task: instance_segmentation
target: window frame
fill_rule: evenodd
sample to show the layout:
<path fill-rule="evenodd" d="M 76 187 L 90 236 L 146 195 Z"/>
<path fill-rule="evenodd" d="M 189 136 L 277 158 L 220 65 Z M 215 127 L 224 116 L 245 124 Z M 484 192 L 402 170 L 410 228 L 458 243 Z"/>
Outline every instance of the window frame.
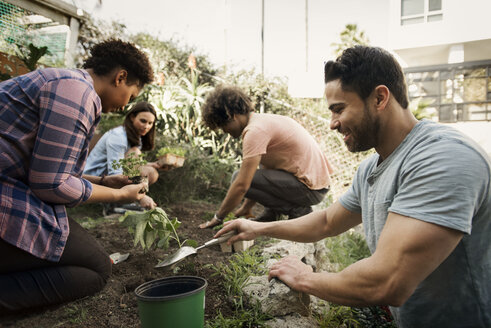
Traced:
<path fill-rule="evenodd" d="M 401 18 L 400 19 L 400 26 L 404 26 L 416 24 L 427 23 L 435 22 L 443 20 L 443 0 L 441 0 L 441 7 L 439 10 L 435 10 L 429 11 L 429 0 L 419 0 L 423 2 L 423 12 L 421 13 L 409 15 L 403 15 L 402 11 L 403 5 L 404 0 L 400 0 L 400 6 L 401 10 L 400 11 Z M 417 19 L 421 19 L 422 17 L 422 21 L 418 22 L 408 23 L 410 24 L 404 24 L 404 22 Z M 441 19 L 428 21 L 430 17 L 435 17 L 437 16 L 441 16 Z"/>

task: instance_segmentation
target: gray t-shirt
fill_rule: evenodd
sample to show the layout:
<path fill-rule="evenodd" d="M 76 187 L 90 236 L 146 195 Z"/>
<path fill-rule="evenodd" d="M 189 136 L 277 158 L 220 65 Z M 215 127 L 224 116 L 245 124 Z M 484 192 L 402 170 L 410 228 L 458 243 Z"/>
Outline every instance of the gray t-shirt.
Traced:
<path fill-rule="evenodd" d="M 491 163 L 485 152 L 471 140 L 452 128 L 425 120 L 418 123 L 392 154 L 377 166 L 379 155 L 375 154 L 360 165 L 351 187 L 339 200 L 343 207 L 353 212 L 361 212 L 364 230 L 370 250 L 374 252 L 389 211 L 401 215 L 451 228 L 466 233 L 456 248 L 442 264 L 422 282 L 403 306 L 390 308 L 400 328 L 443 327 L 460 327 L 487 328 L 491 327 L 491 196 L 490 189 Z"/>

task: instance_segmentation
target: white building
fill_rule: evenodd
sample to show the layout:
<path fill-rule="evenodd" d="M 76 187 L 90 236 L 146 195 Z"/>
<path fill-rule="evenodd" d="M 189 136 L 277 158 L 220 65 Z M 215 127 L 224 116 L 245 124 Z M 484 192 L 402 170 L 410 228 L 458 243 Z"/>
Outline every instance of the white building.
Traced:
<path fill-rule="evenodd" d="M 436 113 L 436 120 L 443 123 L 450 123 L 475 139 L 491 154 L 491 30 L 487 20 L 491 11 L 491 0 L 391 0 L 390 5 L 390 18 L 388 28 L 389 33 L 387 47 L 398 55 L 405 68 L 408 81 L 410 99 L 423 99 Z"/>

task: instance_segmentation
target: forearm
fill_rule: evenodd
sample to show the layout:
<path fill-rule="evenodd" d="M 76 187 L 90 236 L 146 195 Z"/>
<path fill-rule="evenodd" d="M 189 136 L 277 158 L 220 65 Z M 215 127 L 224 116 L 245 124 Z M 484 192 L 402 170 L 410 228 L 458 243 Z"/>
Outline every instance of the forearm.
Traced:
<path fill-rule="evenodd" d="M 284 220 L 259 224 L 256 230 L 256 234 L 279 239 L 284 239 L 299 242 L 314 242 L 322 239 L 326 237 L 325 222 L 326 218 L 325 215 L 325 211 L 316 211 L 299 218 L 288 220 Z"/>
<path fill-rule="evenodd" d="M 103 177 L 99 176 L 85 175 L 83 175 L 83 178 L 87 180 L 93 184 L 103 185 L 104 180 Z"/>
<path fill-rule="evenodd" d="M 300 242 L 314 242 L 330 236 L 335 236 L 340 234 L 361 223 L 361 215 L 358 213 L 353 213 L 347 210 L 339 203 L 334 203 L 328 209 L 313 212 L 305 216 L 295 219 L 284 221 L 280 221 L 263 224 L 258 227 L 259 231 L 257 233 L 275 238 L 284 239 Z"/>
<path fill-rule="evenodd" d="M 321 272 L 317 273 L 307 273 L 297 279 L 298 285 L 293 288 L 318 297 L 327 301 L 342 305 L 355 306 L 390 305 L 399 306 L 400 300 L 402 295 L 395 295 L 398 293 L 391 290 L 389 270 L 377 268 L 372 261 L 368 258 L 357 262 L 338 273 Z"/>
<path fill-rule="evenodd" d="M 216 215 L 220 218 L 224 218 L 238 206 L 247 192 L 247 190 L 236 183 L 232 183 L 228 191 L 226 196 L 222 202 L 220 207 Z"/>
<path fill-rule="evenodd" d="M 96 184 L 93 184 L 93 188 L 92 193 L 88 200 L 84 203 L 95 203 L 100 202 L 107 203 L 116 202 L 121 202 L 127 199 L 128 195 L 126 191 L 122 189 L 117 189 L 111 188 Z"/>

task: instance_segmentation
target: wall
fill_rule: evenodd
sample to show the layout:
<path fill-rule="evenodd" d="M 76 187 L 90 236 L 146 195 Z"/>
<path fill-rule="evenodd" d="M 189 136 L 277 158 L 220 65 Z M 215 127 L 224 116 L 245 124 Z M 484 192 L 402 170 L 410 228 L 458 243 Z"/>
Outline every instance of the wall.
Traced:
<path fill-rule="evenodd" d="M 434 22 L 400 26 L 401 0 L 391 0 L 389 31 L 389 48 L 396 49 L 414 48 L 437 45 L 462 43 L 479 40 L 491 39 L 491 30 L 489 27 L 489 14 L 491 11 L 491 1 L 487 0 L 448 0 L 442 1 L 443 20 Z"/>
<path fill-rule="evenodd" d="M 478 143 L 487 153 L 491 159 L 491 122 L 459 122 L 457 123 L 451 123 L 445 124 L 455 128 L 468 136 Z"/>

